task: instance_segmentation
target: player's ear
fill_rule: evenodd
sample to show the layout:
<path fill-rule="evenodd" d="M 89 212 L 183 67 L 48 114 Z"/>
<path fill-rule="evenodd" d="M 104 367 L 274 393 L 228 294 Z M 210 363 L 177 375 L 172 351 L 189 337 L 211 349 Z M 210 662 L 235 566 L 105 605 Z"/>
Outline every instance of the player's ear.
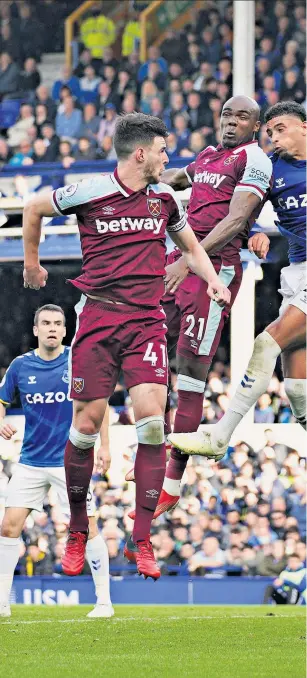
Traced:
<path fill-rule="evenodd" d="M 307 121 L 303 121 L 302 124 L 304 132 L 306 133 L 307 127 Z"/>
<path fill-rule="evenodd" d="M 145 155 L 144 148 L 140 147 L 136 149 L 135 153 L 135 157 L 138 162 L 143 163 L 145 159 Z"/>
<path fill-rule="evenodd" d="M 34 336 L 36 336 L 37 338 L 38 334 L 38 327 L 34 325 L 33 328 L 33 332 Z"/>
<path fill-rule="evenodd" d="M 254 128 L 254 132 L 257 133 L 259 131 L 260 127 L 260 121 L 258 120 L 255 124 Z"/>

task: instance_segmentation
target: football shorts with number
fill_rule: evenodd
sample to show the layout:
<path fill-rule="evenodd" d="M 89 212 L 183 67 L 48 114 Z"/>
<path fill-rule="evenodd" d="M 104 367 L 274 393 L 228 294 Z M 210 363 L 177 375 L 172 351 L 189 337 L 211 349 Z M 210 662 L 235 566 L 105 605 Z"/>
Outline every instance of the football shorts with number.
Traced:
<path fill-rule="evenodd" d="M 121 370 L 123 371 L 125 384 L 128 389 L 142 383 L 156 383 L 167 385 L 168 375 L 165 314 L 162 308 L 152 309 L 143 309 L 126 305 L 111 305 L 99 300 L 94 300 L 83 295 L 75 308 L 77 316 L 77 330 L 71 346 L 71 398 L 82 400 L 91 400 L 110 397 L 114 390 Z"/>
<path fill-rule="evenodd" d="M 240 262 L 233 265 L 225 265 L 217 256 L 212 262 L 221 280 L 229 289 L 231 293 L 231 302 L 222 308 L 214 301 L 210 299 L 207 293 L 207 283 L 194 274 L 189 274 L 179 287 L 174 295 L 166 295 L 163 299 L 163 307 L 167 316 L 168 336 L 173 345 L 176 332 L 178 337 L 177 348 L 177 354 L 187 358 L 197 356 L 200 362 L 210 364 L 219 345 L 222 331 L 240 287 L 242 276 L 242 268 Z M 167 263 L 172 263 L 173 258 L 171 254 Z"/>

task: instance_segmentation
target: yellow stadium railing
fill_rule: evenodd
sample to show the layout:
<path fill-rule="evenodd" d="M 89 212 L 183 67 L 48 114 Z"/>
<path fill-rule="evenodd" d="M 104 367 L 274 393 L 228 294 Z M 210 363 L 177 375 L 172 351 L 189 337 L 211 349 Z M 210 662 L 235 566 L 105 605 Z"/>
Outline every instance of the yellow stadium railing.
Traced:
<path fill-rule="evenodd" d="M 147 57 L 148 41 L 148 27 L 150 23 L 150 17 L 154 16 L 158 7 L 159 7 L 163 4 L 163 0 L 154 0 L 147 8 L 141 12 L 140 17 L 141 30 L 140 51 L 140 61 L 145 62 Z"/>
<path fill-rule="evenodd" d="M 72 64 L 72 43 L 74 36 L 74 25 L 90 8 L 96 4 L 96 0 L 86 0 L 73 12 L 69 15 L 65 21 L 65 57 L 66 65 L 71 66 Z"/>

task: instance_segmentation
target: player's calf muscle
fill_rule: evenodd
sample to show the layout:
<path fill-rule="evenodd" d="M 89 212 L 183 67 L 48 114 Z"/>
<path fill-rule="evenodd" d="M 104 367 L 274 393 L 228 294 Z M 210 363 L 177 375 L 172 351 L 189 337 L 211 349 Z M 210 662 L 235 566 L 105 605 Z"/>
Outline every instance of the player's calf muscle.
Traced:
<path fill-rule="evenodd" d="M 266 328 L 266 331 L 270 334 L 280 347 L 282 351 L 290 348 L 291 347 L 301 347 L 305 345 L 306 341 L 306 315 L 299 309 L 294 306 L 289 306 L 281 317 L 277 319 Z"/>

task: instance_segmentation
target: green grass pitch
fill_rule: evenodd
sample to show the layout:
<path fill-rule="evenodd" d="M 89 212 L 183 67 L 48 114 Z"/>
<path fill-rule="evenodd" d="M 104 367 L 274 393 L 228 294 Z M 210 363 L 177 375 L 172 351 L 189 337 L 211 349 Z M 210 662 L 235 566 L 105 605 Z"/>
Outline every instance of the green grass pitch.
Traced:
<path fill-rule="evenodd" d="M 244 607 L 170 606 L 115 606 L 116 616 L 109 620 L 85 619 L 90 606 L 74 607 L 40 606 L 13 606 L 11 619 L 0 619 L 0 674 L 1 678 L 142 678 L 305 678 L 305 641 L 306 629 L 304 608 L 286 606 L 282 607 L 248 606 Z"/>

